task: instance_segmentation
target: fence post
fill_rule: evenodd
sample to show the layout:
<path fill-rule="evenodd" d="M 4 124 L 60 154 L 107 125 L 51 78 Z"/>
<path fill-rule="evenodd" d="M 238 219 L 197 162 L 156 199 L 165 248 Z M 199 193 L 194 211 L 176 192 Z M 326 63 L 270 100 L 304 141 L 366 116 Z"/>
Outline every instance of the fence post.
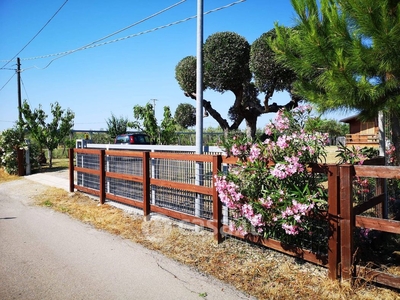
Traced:
<path fill-rule="evenodd" d="M 213 217 L 214 229 L 213 227 L 214 233 L 214 239 L 218 244 L 222 242 L 222 204 L 219 200 L 218 194 L 215 185 L 216 178 L 215 177 L 221 169 L 222 160 L 222 156 L 220 155 L 214 155 L 213 158 L 213 172 L 212 170 L 213 177 L 212 181 L 213 187 L 213 193 L 212 197 L 213 201 Z"/>
<path fill-rule="evenodd" d="M 388 209 L 387 207 L 388 205 L 387 200 L 388 194 L 387 196 L 386 179 L 382 178 L 376 178 L 376 185 L 375 192 L 375 196 L 382 194 L 385 194 L 385 199 L 383 202 L 376 206 L 377 217 L 382 218 L 386 219 L 388 218 L 388 214 L 387 213 Z"/>
<path fill-rule="evenodd" d="M 23 176 L 25 175 L 24 160 L 24 150 L 20 148 L 17 149 L 17 153 L 18 171 L 18 176 Z"/>
<path fill-rule="evenodd" d="M 340 237 L 341 259 L 341 275 L 343 280 L 351 280 L 353 275 L 353 233 L 355 225 L 355 221 L 353 207 L 353 185 L 354 167 L 350 164 L 345 164 L 340 166 L 340 218 Z"/>
<path fill-rule="evenodd" d="M 74 192 L 74 150 L 75 149 L 71 148 L 68 150 L 69 154 L 69 190 L 70 192 Z"/>
<path fill-rule="evenodd" d="M 100 150 L 99 159 L 100 178 L 99 186 L 100 198 L 100 204 L 104 204 L 105 202 L 106 195 L 105 182 L 105 177 L 106 179 L 105 172 L 105 150 L 103 149 Z"/>
<path fill-rule="evenodd" d="M 148 221 L 150 217 L 150 175 L 149 171 L 150 163 L 150 157 L 149 152 L 142 152 L 142 162 L 143 172 L 142 170 L 143 176 L 143 209 L 144 219 Z"/>
<path fill-rule="evenodd" d="M 337 280 L 339 272 L 338 268 L 340 260 L 339 242 L 340 238 L 339 225 L 340 199 L 339 180 L 339 169 L 338 165 L 329 165 L 328 174 L 328 216 L 329 232 L 330 234 L 328 244 L 328 277 L 333 280 Z"/>

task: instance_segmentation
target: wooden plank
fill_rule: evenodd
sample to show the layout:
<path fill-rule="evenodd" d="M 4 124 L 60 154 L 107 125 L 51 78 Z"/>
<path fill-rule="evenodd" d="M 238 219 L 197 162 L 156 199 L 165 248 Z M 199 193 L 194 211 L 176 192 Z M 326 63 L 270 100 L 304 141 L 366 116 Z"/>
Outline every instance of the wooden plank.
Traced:
<path fill-rule="evenodd" d="M 396 166 L 375 166 L 359 165 L 355 165 L 354 167 L 355 171 L 355 175 L 362 177 L 384 178 L 387 178 L 400 179 L 400 167 Z"/>
<path fill-rule="evenodd" d="M 133 157 L 142 158 L 143 152 L 135 151 L 130 151 L 112 150 L 106 150 L 105 155 L 119 157 Z"/>
<path fill-rule="evenodd" d="M 363 166 L 370 165 L 379 165 L 384 166 L 385 164 L 385 157 L 378 157 L 370 159 L 364 161 L 363 164 Z"/>
<path fill-rule="evenodd" d="M 100 170 L 96 169 L 92 169 L 79 167 L 75 167 L 74 170 L 78 172 L 89 174 L 96 175 L 100 176 Z"/>
<path fill-rule="evenodd" d="M 212 229 L 214 230 L 214 222 L 211 220 L 204 219 L 191 215 L 179 212 L 165 208 L 155 205 L 151 204 L 151 210 L 152 212 L 160 214 L 176 219 L 189 223 L 200 226 Z"/>
<path fill-rule="evenodd" d="M 175 160 L 189 161 L 200 162 L 212 162 L 214 156 L 210 155 L 195 154 L 181 153 L 176 153 L 156 152 L 151 152 L 150 154 L 150 158 L 166 159 Z"/>
<path fill-rule="evenodd" d="M 269 248 L 287 254 L 291 256 L 297 257 L 321 266 L 326 266 L 328 262 L 328 258 L 324 255 L 320 255 L 295 247 L 291 247 L 286 245 L 283 247 L 280 241 L 275 240 L 271 239 L 266 239 L 260 236 L 255 236 L 251 234 L 247 234 L 245 237 L 237 232 L 231 232 L 228 226 L 224 224 L 223 228 L 223 232 L 227 234 L 231 235 L 237 238 L 252 242 Z"/>
<path fill-rule="evenodd" d="M 100 196 L 100 191 L 85 187 L 78 185 L 74 185 L 74 188 L 79 191 L 93 195 L 98 196 Z"/>
<path fill-rule="evenodd" d="M 74 151 L 76 153 L 85 154 L 89 154 L 100 155 L 100 151 L 102 150 L 96 149 L 79 148 L 75 148 Z"/>
<path fill-rule="evenodd" d="M 363 216 L 356 216 L 356 226 L 359 227 L 367 228 L 396 234 L 400 234 L 400 221 L 391 220 L 387 219 L 383 219 L 371 217 Z"/>
<path fill-rule="evenodd" d="M 227 164 L 237 164 L 237 163 L 239 159 L 236 157 L 232 156 L 226 157 L 228 156 L 222 156 L 222 163 Z"/>
<path fill-rule="evenodd" d="M 220 228 L 221 230 L 222 224 L 222 204 L 220 200 L 219 199 L 217 190 L 215 187 L 216 180 L 215 176 L 217 176 L 219 171 L 221 170 L 222 158 L 219 154 L 218 156 L 214 156 L 213 163 L 213 176 L 212 180 L 214 189 L 213 187 L 212 192 L 214 193 L 212 194 L 213 204 L 213 211 L 214 233 L 214 239 L 218 244 L 222 242 L 222 234 Z"/>
<path fill-rule="evenodd" d="M 18 176 L 24 176 L 25 174 L 25 168 L 24 163 L 25 165 L 24 156 L 24 150 L 19 148 L 17 150 L 17 162 L 18 166 L 17 168 Z"/>
<path fill-rule="evenodd" d="M 151 177 L 149 170 L 149 152 L 143 152 L 142 157 L 142 172 L 143 178 L 142 176 L 143 188 L 143 209 L 144 217 L 147 218 L 149 217 L 151 211 L 150 208 L 151 201 L 150 192 L 150 175 Z"/>
<path fill-rule="evenodd" d="M 169 181 L 160 179 L 150 178 L 150 184 L 153 185 L 182 190 L 198 193 L 206 195 L 213 195 L 213 188 L 209 187 L 190 184 L 174 182 Z"/>
<path fill-rule="evenodd" d="M 142 183 L 143 182 L 143 178 L 142 176 L 126 174 L 111 172 L 106 172 L 105 175 L 106 177 L 118 179 L 131 181 L 138 182 Z"/>
<path fill-rule="evenodd" d="M 357 265 L 356 268 L 356 275 L 358 278 L 362 278 L 366 281 L 369 282 L 373 282 L 385 285 L 386 286 L 394 288 L 399 289 L 400 285 L 400 276 L 397 276 L 392 274 L 386 273 L 376 270 L 362 266 Z"/>
<path fill-rule="evenodd" d="M 354 172 L 353 166 L 349 164 L 340 165 L 340 213 L 341 220 L 340 221 L 340 234 L 341 268 L 341 275 L 342 279 L 347 280 L 351 280 L 353 276 L 352 272 L 353 260 L 353 236 L 354 220 L 353 211 L 352 184 Z"/>
<path fill-rule="evenodd" d="M 355 207 L 354 208 L 354 215 L 357 215 L 362 213 L 371 208 L 377 206 L 375 205 L 381 204 L 384 200 L 385 202 L 385 194 L 380 194 L 380 195 L 373 197 L 366 202 L 363 203 Z"/>
<path fill-rule="evenodd" d="M 70 148 L 68 152 L 69 154 L 69 192 L 74 192 L 74 149 L 72 148 Z"/>
<path fill-rule="evenodd" d="M 328 212 L 329 228 L 328 253 L 328 277 L 333 280 L 337 279 L 339 275 L 339 270 L 340 254 L 339 243 L 340 239 L 339 224 L 340 200 L 339 195 L 340 195 L 339 184 L 339 165 L 329 165 L 328 176 Z"/>
<path fill-rule="evenodd" d="M 131 199 L 124 197 L 108 193 L 106 193 L 106 198 L 114 201 L 138 208 L 143 210 L 143 202 L 137 200 Z"/>
<path fill-rule="evenodd" d="M 99 159 L 100 179 L 99 185 L 100 193 L 100 204 L 104 204 L 106 196 L 105 194 L 106 192 L 106 188 L 105 177 L 106 179 L 105 172 L 105 150 L 101 150 Z"/>

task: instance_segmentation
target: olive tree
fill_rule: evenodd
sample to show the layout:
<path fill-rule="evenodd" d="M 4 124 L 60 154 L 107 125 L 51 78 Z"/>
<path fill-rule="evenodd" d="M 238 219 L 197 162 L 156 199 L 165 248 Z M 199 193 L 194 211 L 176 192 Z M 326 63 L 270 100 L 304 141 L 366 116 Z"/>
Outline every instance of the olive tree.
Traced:
<path fill-rule="evenodd" d="M 248 137 L 255 137 L 257 125 L 257 119 L 261 114 L 278 111 L 281 107 L 294 108 L 300 99 L 294 97 L 286 106 L 280 106 L 275 103 L 270 105 L 269 101 L 274 93 L 270 91 L 288 89 L 293 78 L 292 76 L 282 76 L 273 84 L 268 84 L 269 88 L 263 103 L 257 98 L 260 92 L 267 92 L 261 82 L 266 80 L 275 81 L 270 78 L 276 75 L 261 70 L 267 62 L 272 69 L 275 59 L 272 51 L 269 47 L 265 36 L 260 37 L 258 41 L 252 45 L 243 37 L 233 32 L 218 32 L 208 37 L 204 44 L 204 88 L 213 90 L 222 93 L 229 91 L 233 93 L 234 97 L 229 105 L 228 116 L 232 124 L 212 107 L 211 102 L 203 99 L 203 107 L 210 116 L 214 118 L 225 132 L 235 130 L 245 121 Z M 175 69 L 175 78 L 186 96 L 196 100 L 196 56 L 187 56 L 178 63 Z M 264 55 L 267 60 L 261 60 Z M 254 76 L 255 83 L 251 82 Z"/>
<path fill-rule="evenodd" d="M 179 125 L 183 128 L 186 129 L 195 125 L 196 123 L 196 109 L 193 105 L 186 103 L 180 103 L 176 109 L 175 111 L 174 118 L 178 125 Z"/>

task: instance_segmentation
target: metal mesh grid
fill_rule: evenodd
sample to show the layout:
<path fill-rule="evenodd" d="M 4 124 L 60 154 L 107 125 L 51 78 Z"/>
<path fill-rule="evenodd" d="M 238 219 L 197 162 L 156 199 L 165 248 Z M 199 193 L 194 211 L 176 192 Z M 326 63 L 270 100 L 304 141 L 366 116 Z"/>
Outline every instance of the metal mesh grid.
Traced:
<path fill-rule="evenodd" d="M 82 154 L 78 153 L 76 156 L 76 166 L 91 169 L 99 170 L 100 166 L 99 161 L 99 157 L 98 155 L 90 154 Z M 99 190 L 100 188 L 100 179 L 98 175 L 89 174 L 80 172 L 77 172 L 77 184 L 84 187 L 90 188 L 95 190 Z"/>
<path fill-rule="evenodd" d="M 143 162 L 142 158 L 134 157 L 130 157 L 110 156 L 106 156 L 105 159 L 107 171 L 112 172 L 126 174 L 141 176 L 143 175 L 143 171 L 142 166 Z"/>
<path fill-rule="evenodd" d="M 143 184 L 138 182 L 134 182 L 127 180 L 111 178 L 106 177 L 106 185 L 107 193 L 109 193 L 114 195 L 123 197 L 143 202 Z"/>
<path fill-rule="evenodd" d="M 188 184 L 196 184 L 196 162 L 190 161 L 179 160 L 157 159 L 152 159 L 151 164 L 152 173 L 152 177 L 154 178 Z M 198 164 L 200 167 L 200 169 L 198 181 L 204 186 L 208 187 L 212 187 L 212 163 L 207 162 L 203 162 Z"/>
<path fill-rule="evenodd" d="M 76 166 L 85 168 L 99 170 L 99 155 L 91 154 L 86 154 L 78 153 L 76 156 Z"/>
<path fill-rule="evenodd" d="M 213 209 L 212 197 L 207 195 L 201 195 L 196 193 L 169 188 L 156 186 L 151 186 L 153 192 L 152 195 L 152 201 L 155 205 L 184 213 L 191 215 L 200 217 L 206 219 L 212 219 L 213 213 Z M 196 214 L 196 205 L 198 209 Z M 198 197 L 198 200 L 195 199 Z"/>

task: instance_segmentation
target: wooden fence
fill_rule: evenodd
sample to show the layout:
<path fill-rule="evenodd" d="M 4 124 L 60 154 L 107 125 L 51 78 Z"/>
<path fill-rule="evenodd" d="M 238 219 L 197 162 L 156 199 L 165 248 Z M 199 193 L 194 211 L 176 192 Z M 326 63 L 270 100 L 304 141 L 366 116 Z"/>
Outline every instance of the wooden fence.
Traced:
<path fill-rule="evenodd" d="M 379 137 L 375 134 L 361 134 L 357 133 L 359 134 L 346 134 L 345 138 L 347 147 L 348 146 L 353 145 L 355 146 L 366 147 L 378 147 L 379 145 Z"/>
<path fill-rule="evenodd" d="M 400 179 L 400 167 L 372 166 L 332 165 L 314 166 L 311 171 L 318 173 L 326 173 L 328 180 L 328 211 L 322 215 L 329 229 L 328 253 L 315 253 L 309 250 L 296 247 L 289 247 L 276 240 L 263 238 L 259 236 L 249 234 L 245 236 L 230 231 L 227 222 L 223 221 L 223 207 L 214 187 L 214 177 L 222 168 L 223 164 L 236 164 L 235 159 L 217 155 L 179 154 L 175 153 L 106 150 L 98 149 L 70 149 L 69 157 L 70 183 L 70 191 L 78 190 L 98 196 L 102 204 L 108 199 L 140 208 L 147 219 L 153 212 L 211 229 L 217 242 L 222 242 L 224 235 L 230 235 L 259 244 L 328 268 L 328 275 L 330 279 L 350 279 L 357 275 L 360 270 L 369 274 L 371 280 L 379 283 L 398 288 L 400 284 L 400 278 L 395 276 L 354 265 L 354 231 L 356 226 L 400 234 L 400 223 L 395 221 L 357 216 L 362 212 L 376 205 L 381 206 L 383 212 L 385 203 L 383 195 L 382 184 L 378 184 L 375 197 L 360 206 L 353 207 L 352 190 L 354 175 L 377 178 L 379 183 L 384 178 L 395 178 Z M 151 173 L 151 161 L 155 159 L 165 159 L 203 163 L 207 162 L 212 164 L 212 186 L 204 186 L 152 178 Z M 151 188 L 155 186 L 177 189 L 210 196 L 212 203 L 212 218 L 196 216 L 156 205 L 151 200 Z M 106 187 L 106 178 L 116 178 L 141 183 L 143 187 L 143 197 L 140 201 L 108 193 Z M 110 156 L 121 157 L 134 157 L 141 158 L 142 168 L 142 176 L 130 175 L 107 171 L 105 165 L 105 158 Z M 86 154 L 98 156 L 99 167 L 95 169 L 74 166 L 74 154 Z M 95 189 L 76 184 L 74 180 L 74 171 L 85 174 L 97 175 L 99 179 L 99 188 Z"/>

